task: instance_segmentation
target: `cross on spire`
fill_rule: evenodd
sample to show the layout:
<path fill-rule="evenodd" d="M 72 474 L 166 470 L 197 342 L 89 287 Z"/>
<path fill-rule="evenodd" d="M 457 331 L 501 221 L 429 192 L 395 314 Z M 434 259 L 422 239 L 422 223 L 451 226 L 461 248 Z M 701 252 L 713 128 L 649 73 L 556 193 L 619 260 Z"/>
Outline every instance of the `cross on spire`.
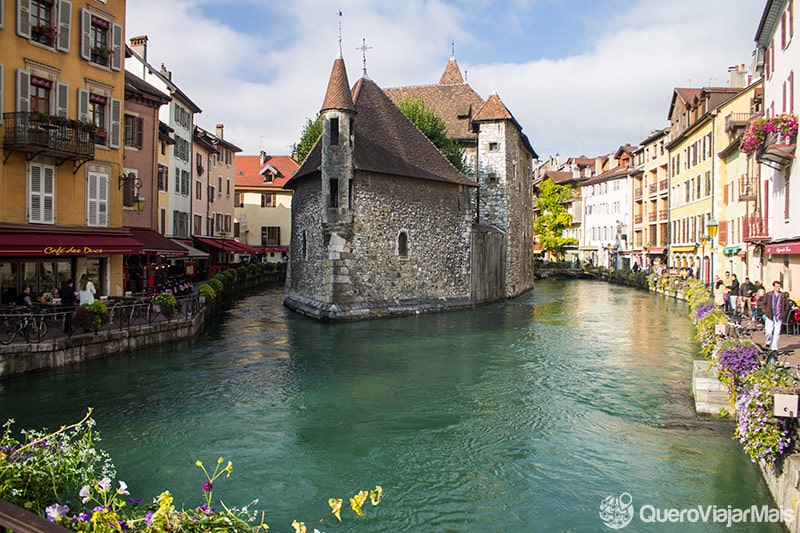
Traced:
<path fill-rule="evenodd" d="M 343 58 L 342 49 L 342 12 L 340 9 L 338 12 L 338 58 Z"/>
<path fill-rule="evenodd" d="M 451 57 L 455 57 L 454 44 L 454 42 L 451 42 Z"/>
<path fill-rule="evenodd" d="M 371 45 L 367 47 L 365 38 L 362 38 L 362 47 L 357 47 L 356 50 L 361 50 L 362 54 L 362 65 L 363 63 L 362 77 L 368 78 L 366 66 L 366 51 L 372 49 Z"/>

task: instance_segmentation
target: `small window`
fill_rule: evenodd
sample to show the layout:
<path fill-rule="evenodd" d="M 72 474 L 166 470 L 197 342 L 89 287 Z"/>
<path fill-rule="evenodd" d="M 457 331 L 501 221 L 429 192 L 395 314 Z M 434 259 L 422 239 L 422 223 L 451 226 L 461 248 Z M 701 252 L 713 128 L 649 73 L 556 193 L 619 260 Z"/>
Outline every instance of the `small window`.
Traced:
<path fill-rule="evenodd" d="M 498 151 L 499 149 L 499 144 L 496 142 L 490 142 L 489 145 L 489 151 Z"/>
<path fill-rule="evenodd" d="M 397 245 L 398 255 L 400 259 L 408 259 L 408 235 L 406 231 L 402 231 L 398 234 L 398 238 Z"/>
<path fill-rule="evenodd" d="M 330 145 L 339 145 L 339 118 L 330 118 Z"/>
<path fill-rule="evenodd" d="M 330 186 L 328 207 L 335 208 L 339 206 L 339 194 L 338 179 L 329 179 Z"/>

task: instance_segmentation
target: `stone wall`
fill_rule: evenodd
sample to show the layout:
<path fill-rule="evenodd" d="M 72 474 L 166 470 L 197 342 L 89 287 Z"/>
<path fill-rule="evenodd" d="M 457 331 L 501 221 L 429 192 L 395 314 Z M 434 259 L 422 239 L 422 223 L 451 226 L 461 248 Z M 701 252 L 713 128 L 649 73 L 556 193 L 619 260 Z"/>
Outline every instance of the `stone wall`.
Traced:
<path fill-rule="evenodd" d="M 477 226 L 473 229 L 472 242 L 473 251 L 471 260 L 472 278 L 472 299 L 475 304 L 501 300 L 505 297 L 505 292 L 507 275 L 506 262 L 507 236 L 504 232 L 488 226 Z"/>

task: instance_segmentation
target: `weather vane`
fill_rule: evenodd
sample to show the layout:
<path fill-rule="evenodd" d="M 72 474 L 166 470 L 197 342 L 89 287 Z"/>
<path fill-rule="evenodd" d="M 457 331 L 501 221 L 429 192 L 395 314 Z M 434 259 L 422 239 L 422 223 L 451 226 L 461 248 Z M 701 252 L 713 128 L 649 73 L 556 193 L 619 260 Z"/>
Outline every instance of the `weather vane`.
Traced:
<path fill-rule="evenodd" d="M 343 58 L 342 49 L 342 21 L 341 23 L 342 16 L 342 12 L 340 9 L 338 12 L 338 52 L 339 58 Z"/>

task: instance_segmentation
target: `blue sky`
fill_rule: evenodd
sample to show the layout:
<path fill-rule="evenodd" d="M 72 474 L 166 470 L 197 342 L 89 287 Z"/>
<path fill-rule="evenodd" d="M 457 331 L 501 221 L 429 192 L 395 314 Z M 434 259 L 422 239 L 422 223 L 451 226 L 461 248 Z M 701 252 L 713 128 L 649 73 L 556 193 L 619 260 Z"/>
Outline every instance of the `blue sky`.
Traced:
<path fill-rule="evenodd" d="M 372 48 L 366 56 L 369 76 L 383 87 L 437 83 L 455 42 L 455 55 L 471 86 L 485 98 L 495 90 L 523 127 L 540 156 L 598 155 L 614 151 L 623 143 L 638 144 L 652 129 L 666 126 L 669 103 L 674 86 L 727 86 L 727 67 L 744 63 L 749 70 L 754 36 L 766 0 L 406 0 L 397 3 L 384 0 L 293 0 L 128 0 L 127 37 L 144 34 L 149 36 L 148 58 L 157 68 L 163 62 L 173 73 L 173 79 L 204 111 L 195 119 L 200 126 L 213 130 L 216 124 L 225 123 L 226 139 L 240 146 L 244 153 L 288 154 L 299 137 L 305 119 L 317 116 L 337 47 L 338 10 L 342 10 L 342 46 L 351 85 L 361 74 L 361 53 L 356 49 L 364 38 Z"/>

